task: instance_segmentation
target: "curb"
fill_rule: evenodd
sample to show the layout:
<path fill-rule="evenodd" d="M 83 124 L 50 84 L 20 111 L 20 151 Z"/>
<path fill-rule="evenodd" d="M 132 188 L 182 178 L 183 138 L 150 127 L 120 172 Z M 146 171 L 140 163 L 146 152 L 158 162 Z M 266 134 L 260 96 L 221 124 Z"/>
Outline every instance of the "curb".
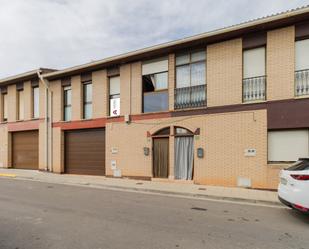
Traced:
<path fill-rule="evenodd" d="M 151 193 L 155 194 L 168 195 L 180 197 L 184 197 L 197 198 L 207 200 L 218 200 L 230 202 L 236 202 L 249 204 L 268 205 L 279 207 L 284 207 L 279 201 L 275 201 L 259 200 L 242 198 L 238 197 L 218 196 L 206 194 L 202 194 L 184 193 L 170 191 L 150 189 L 145 188 L 125 187 L 114 185 L 94 184 L 86 182 L 86 183 L 62 182 L 57 182 L 39 179 L 32 177 L 21 176 L 17 177 L 15 175 L 14 179 L 25 180 L 40 182 L 54 184 L 58 184 L 76 186 L 103 189 L 116 190 L 120 190 L 136 192 L 145 193 Z"/>
<path fill-rule="evenodd" d="M 143 192 L 161 194 L 177 196 L 182 197 L 188 197 L 205 199 L 229 201 L 232 202 L 236 202 L 252 204 L 271 205 L 273 206 L 284 207 L 279 201 L 271 201 L 261 200 L 249 199 L 237 197 L 219 196 L 204 194 L 181 193 L 177 192 L 160 190 L 146 189 L 137 188 L 131 187 L 124 187 L 111 185 L 89 184 L 87 185 L 90 186 L 98 187 L 102 188 L 109 189 L 130 190 L 136 192 Z M 82 183 L 81 185 L 77 184 L 77 185 L 82 186 Z"/>

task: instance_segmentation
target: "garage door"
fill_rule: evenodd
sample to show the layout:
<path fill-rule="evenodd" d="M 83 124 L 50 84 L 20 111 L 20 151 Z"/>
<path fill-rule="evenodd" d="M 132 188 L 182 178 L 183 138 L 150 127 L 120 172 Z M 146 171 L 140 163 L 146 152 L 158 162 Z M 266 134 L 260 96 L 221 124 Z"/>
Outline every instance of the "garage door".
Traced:
<path fill-rule="evenodd" d="M 105 175 L 105 129 L 89 129 L 86 130 L 69 131 L 65 133 L 65 173 L 77 174 L 96 175 Z"/>
<path fill-rule="evenodd" d="M 38 157 L 39 153 L 38 138 L 38 131 L 25 131 L 23 132 L 16 132 L 12 133 L 12 164 L 13 168 L 22 169 L 38 169 Z"/>

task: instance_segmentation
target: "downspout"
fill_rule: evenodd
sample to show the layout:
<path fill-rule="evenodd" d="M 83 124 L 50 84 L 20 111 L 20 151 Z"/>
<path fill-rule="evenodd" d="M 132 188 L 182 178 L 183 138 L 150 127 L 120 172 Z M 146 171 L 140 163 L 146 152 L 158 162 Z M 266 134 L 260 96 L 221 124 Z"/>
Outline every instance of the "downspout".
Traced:
<path fill-rule="evenodd" d="M 37 74 L 40 80 L 43 84 L 45 88 L 45 161 L 46 165 L 45 170 L 47 171 L 51 171 L 52 173 L 51 158 L 52 158 L 51 153 L 51 139 L 52 129 L 51 124 L 52 126 L 51 119 L 51 91 L 50 89 L 48 80 L 44 79 L 42 75 L 42 71 L 38 69 Z"/>

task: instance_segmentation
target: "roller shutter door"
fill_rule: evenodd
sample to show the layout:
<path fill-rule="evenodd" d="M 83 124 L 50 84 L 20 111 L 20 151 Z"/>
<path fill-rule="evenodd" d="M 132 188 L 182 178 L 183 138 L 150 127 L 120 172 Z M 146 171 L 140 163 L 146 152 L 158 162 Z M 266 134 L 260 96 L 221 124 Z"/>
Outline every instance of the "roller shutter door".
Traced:
<path fill-rule="evenodd" d="M 16 132 L 12 133 L 12 166 L 13 168 L 22 169 L 38 169 L 39 146 L 38 143 L 38 131 L 25 131 L 21 132 Z"/>
<path fill-rule="evenodd" d="M 105 175 L 105 129 L 87 129 L 83 130 L 66 131 L 65 135 L 65 173 L 75 174 L 96 175 Z"/>

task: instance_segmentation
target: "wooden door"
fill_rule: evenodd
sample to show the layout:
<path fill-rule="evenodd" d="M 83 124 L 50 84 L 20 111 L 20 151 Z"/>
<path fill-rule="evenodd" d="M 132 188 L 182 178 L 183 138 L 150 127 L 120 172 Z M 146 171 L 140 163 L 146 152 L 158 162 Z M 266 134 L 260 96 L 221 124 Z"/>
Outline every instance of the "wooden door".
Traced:
<path fill-rule="evenodd" d="M 169 138 L 154 138 L 153 141 L 153 176 L 156 178 L 168 178 L 169 166 Z"/>

